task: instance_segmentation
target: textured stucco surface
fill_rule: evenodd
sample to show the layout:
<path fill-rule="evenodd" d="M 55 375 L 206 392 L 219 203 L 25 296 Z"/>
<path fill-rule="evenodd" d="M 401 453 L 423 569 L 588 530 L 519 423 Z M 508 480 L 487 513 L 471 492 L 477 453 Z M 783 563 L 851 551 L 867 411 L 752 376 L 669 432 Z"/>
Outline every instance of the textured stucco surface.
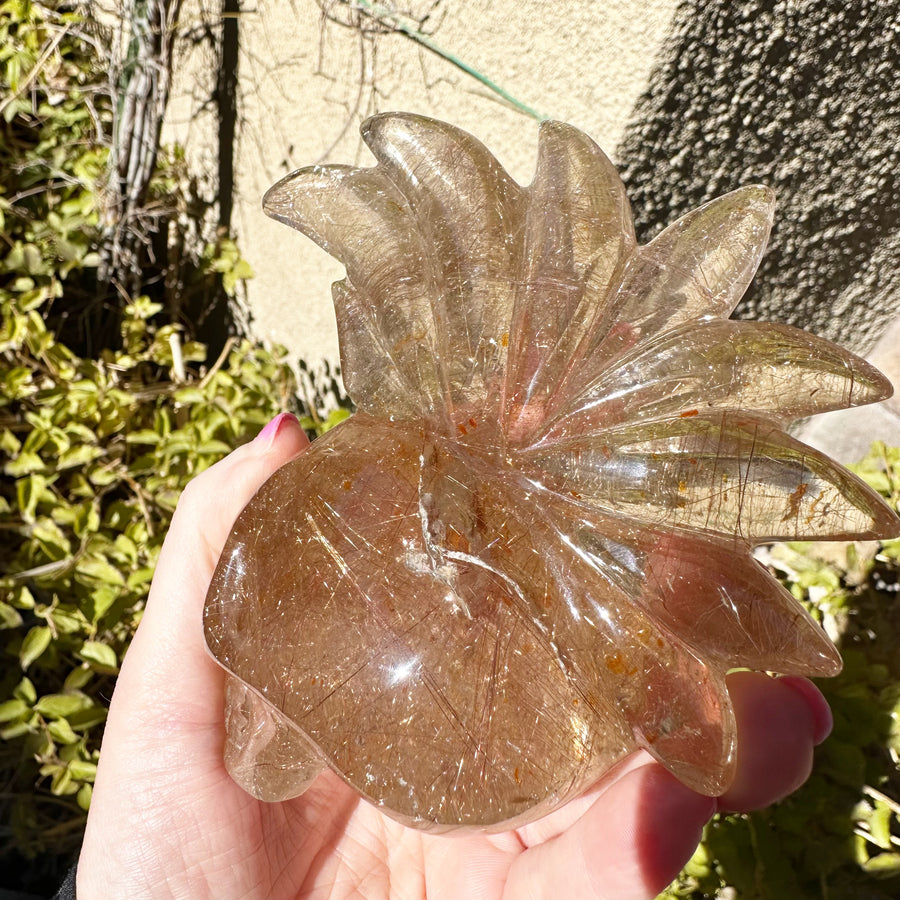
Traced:
<path fill-rule="evenodd" d="M 804 327 L 861 351 L 869 348 L 898 309 L 900 245 L 900 95 L 897 88 L 900 69 L 900 5 L 894 0 L 739 0 L 693 0 L 680 7 L 645 96 L 637 106 L 619 152 L 641 235 L 645 240 L 674 216 L 741 184 L 760 181 L 776 189 L 779 205 L 770 247 L 752 287 L 737 309 L 738 316 L 776 320 Z"/>

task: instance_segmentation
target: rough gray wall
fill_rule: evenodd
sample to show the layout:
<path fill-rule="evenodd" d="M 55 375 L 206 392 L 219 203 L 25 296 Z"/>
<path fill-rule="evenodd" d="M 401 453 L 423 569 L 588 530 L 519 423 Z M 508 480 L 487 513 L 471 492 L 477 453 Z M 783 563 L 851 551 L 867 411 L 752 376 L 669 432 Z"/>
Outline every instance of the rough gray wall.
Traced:
<path fill-rule="evenodd" d="M 719 194 L 751 182 L 767 183 L 778 192 L 778 213 L 770 247 L 752 287 L 737 309 L 736 316 L 781 321 L 804 327 L 858 350 L 868 349 L 900 304 L 900 3 L 893 0 L 690 0 L 680 8 L 647 91 L 638 104 L 617 154 L 635 211 L 639 238 L 646 240 L 678 215 Z"/>

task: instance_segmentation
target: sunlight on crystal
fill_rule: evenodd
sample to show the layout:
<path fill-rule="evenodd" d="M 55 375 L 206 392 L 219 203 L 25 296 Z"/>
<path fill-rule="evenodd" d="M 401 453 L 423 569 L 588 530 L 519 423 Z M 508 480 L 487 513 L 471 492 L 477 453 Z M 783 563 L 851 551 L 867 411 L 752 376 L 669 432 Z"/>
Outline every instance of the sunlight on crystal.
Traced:
<path fill-rule="evenodd" d="M 417 669 L 419 662 L 418 658 L 413 657 L 403 662 L 392 665 L 388 670 L 388 682 L 390 686 L 395 686 L 409 679 Z"/>
<path fill-rule="evenodd" d="M 228 566 L 237 578 L 242 578 L 246 573 L 246 569 L 243 554 L 241 548 L 234 547 L 229 557 Z"/>
<path fill-rule="evenodd" d="M 742 187 L 682 216 L 646 245 L 637 245 L 625 190 L 613 166 L 589 137 L 563 122 L 541 123 L 536 174 L 528 187 L 513 182 L 482 143 L 454 126 L 415 115 L 386 112 L 363 123 L 362 136 L 378 161 L 374 167 L 314 166 L 287 176 L 266 193 L 264 211 L 315 241 L 344 265 L 347 277 L 333 286 L 344 381 L 358 411 L 273 475 L 238 517 L 211 584 L 203 616 L 208 647 L 226 671 L 226 766 L 238 784 L 265 801 L 298 796 L 328 767 L 398 821 L 435 832 L 460 827 L 500 829 L 529 822 L 577 795 L 629 753 L 643 747 L 688 787 L 711 796 L 724 792 L 734 777 L 737 735 L 724 674 L 739 667 L 797 675 L 835 675 L 841 659 L 823 630 L 752 554 L 758 545 L 777 540 L 868 539 L 900 534 L 897 515 L 856 477 L 787 433 L 792 422 L 819 412 L 876 402 L 890 395 L 889 382 L 865 361 L 822 339 L 787 326 L 728 319 L 762 258 L 774 216 L 774 194 L 764 185 Z"/>
<path fill-rule="evenodd" d="M 588 724 L 582 717 L 572 714 L 569 720 L 573 735 L 572 752 L 577 758 L 586 759 L 586 753 L 590 736 L 590 728 Z"/>

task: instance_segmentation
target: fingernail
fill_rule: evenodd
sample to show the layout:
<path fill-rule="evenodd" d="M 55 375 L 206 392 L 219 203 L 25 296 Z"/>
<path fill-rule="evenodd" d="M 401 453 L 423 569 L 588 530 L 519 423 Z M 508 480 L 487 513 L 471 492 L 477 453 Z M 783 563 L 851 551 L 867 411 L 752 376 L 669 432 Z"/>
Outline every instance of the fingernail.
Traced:
<path fill-rule="evenodd" d="M 253 442 L 268 450 L 273 444 L 285 424 L 289 421 L 298 422 L 297 418 L 291 413 L 287 412 L 283 412 L 274 417 L 259 433 Z"/>
<path fill-rule="evenodd" d="M 820 744 L 830 735 L 833 725 L 833 716 L 830 708 L 824 697 L 816 686 L 806 678 L 795 676 L 782 676 L 777 680 L 796 691 L 805 699 L 813 717 L 814 729 L 813 738 L 815 746 Z"/>

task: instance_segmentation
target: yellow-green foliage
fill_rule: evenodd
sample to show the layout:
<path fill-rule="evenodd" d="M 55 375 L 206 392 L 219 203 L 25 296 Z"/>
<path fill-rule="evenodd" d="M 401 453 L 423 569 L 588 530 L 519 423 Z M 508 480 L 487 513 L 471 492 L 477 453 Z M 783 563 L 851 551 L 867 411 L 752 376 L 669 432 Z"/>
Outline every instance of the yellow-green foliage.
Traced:
<path fill-rule="evenodd" d="M 273 415 L 292 404 L 293 375 L 278 357 L 241 341 L 216 368 L 187 370 L 183 382 L 173 380 L 172 356 L 179 332 L 172 326 L 156 328 L 147 322 L 159 307 L 140 298 L 126 309 L 123 348 L 103 352 L 98 360 L 79 359 L 45 330 L 40 307 L 23 300 L 24 291 L 0 291 L 3 306 L 0 444 L 5 457 L 0 495 L 0 629 L 3 664 L 0 694 L 0 779 L 4 783 L 3 820 L 12 823 L 11 841 L 26 852 L 63 851 L 79 838 L 84 810 L 88 807 L 103 723 L 116 672 L 141 615 L 155 561 L 177 498 L 188 480 L 254 434 Z M 203 362 L 206 348 L 191 342 L 179 348 L 186 362 Z"/>
<path fill-rule="evenodd" d="M 108 153 L 101 140 L 110 118 L 109 99 L 101 90 L 106 76 L 95 46 L 77 36 L 84 25 L 61 4 L 12 0 L 0 4 L 0 474 L 0 874 L 5 881 L 13 869 L 6 855 L 64 854 L 78 845 L 94 777 L 103 724 L 118 668 L 141 616 L 154 564 L 178 495 L 191 477 L 255 434 L 272 415 L 294 405 L 294 377 L 279 355 L 237 340 L 215 361 L 177 325 L 165 323 L 161 305 L 144 296 L 129 299 L 96 277 L 102 239 L 99 206 Z M 250 271 L 231 240 L 190 247 L 186 285 L 220 276 L 227 293 Z M 92 303 L 110 311 L 110 321 L 122 323 L 120 339 L 84 358 L 57 335 L 51 322 L 78 336 L 81 316 Z M 175 200 L 189 196 L 190 181 L 176 150 L 166 155 L 154 189 Z M 164 282 L 166 273 L 147 269 L 148 292 Z"/>

